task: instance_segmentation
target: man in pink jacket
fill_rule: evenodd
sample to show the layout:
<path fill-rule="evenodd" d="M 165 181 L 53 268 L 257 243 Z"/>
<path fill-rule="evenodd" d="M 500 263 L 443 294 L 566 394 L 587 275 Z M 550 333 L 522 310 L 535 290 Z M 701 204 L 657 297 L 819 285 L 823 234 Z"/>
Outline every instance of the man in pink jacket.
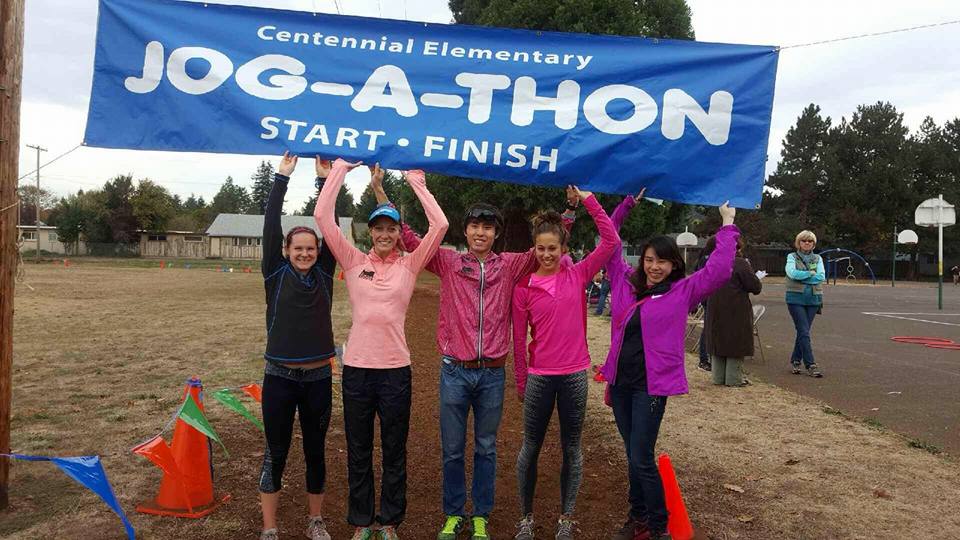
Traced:
<path fill-rule="evenodd" d="M 441 286 L 437 341 L 442 360 L 440 383 L 440 416 L 442 447 L 444 524 L 437 536 L 438 540 L 453 540 L 467 526 L 465 456 L 466 425 L 470 407 L 474 413 L 474 460 L 472 494 L 473 509 L 470 526 L 473 540 L 488 540 L 487 521 L 493 507 L 496 464 L 496 435 L 501 419 L 505 377 L 504 364 L 510 345 L 510 313 L 513 289 L 518 279 L 535 269 L 536 261 L 532 251 L 520 253 L 493 253 L 493 244 L 503 231 L 503 219 L 499 209 L 487 204 L 477 203 L 468 208 L 464 215 L 463 228 L 469 250 L 465 253 L 442 247 L 427 263 L 426 269 L 440 277 Z M 407 250 L 414 250 L 421 244 L 420 237 L 404 222 L 401 238 Z M 371 184 L 380 206 L 389 203 L 381 183 L 375 181 Z M 575 206 L 568 193 L 568 211 L 564 216 L 568 228 L 572 225 Z"/>

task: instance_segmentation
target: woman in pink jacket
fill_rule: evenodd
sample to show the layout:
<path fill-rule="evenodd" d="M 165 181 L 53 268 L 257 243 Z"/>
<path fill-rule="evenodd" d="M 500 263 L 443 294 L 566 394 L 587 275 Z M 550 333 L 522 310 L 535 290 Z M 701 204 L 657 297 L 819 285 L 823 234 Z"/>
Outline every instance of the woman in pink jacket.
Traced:
<path fill-rule="evenodd" d="M 567 250 L 568 233 L 556 211 L 543 213 L 534 218 L 533 235 L 538 269 L 518 283 L 513 296 L 514 364 L 519 399 L 523 402 L 524 438 L 517 462 L 517 471 L 522 517 L 515 540 L 532 540 L 534 525 L 532 510 L 537 474 L 537 460 L 555 405 L 558 411 L 563 459 L 561 475 L 561 511 L 555 539 L 572 540 L 572 516 L 582 476 L 582 454 L 580 442 L 587 398 L 587 370 L 591 364 L 586 339 L 586 310 L 585 287 L 621 244 L 612 223 L 592 193 L 578 190 L 580 198 L 597 225 L 601 241 L 592 253 L 575 265 L 560 264 Z M 526 337 L 529 325 L 532 338 L 528 349 Z"/>
<path fill-rule="evenodd" d="M 382 540 L 397 540 L 397 528 L 403 521 L 406 508 L 406 450 L 411 404 L 411 382 L 410 355 L 404 336 L 405 316 L 418 274 L 435 254 L 448 227 L 448 221 L 434 198 L 427 189 L 423 171 L 407 171 L 405 178 L 423 206 L 429 225 L 429 230 L 418 247 L 403 257 L 398 246 L 401 233 L 400 214 L 391 204 L 380 205 L 371 213 L 368 223 L 373 247 L 367 254 L 350 245 L 333 219 L 336 197 L 348 171 L 357 165 L 338 159 L 332 167 L 316 204 L 315 218 L 323 236 L 341 267 L 352 306 L 352 325 L 345 349 L 342 382 L 345 433 L 347 441 L 349 497 L 347 522 L 355 526 L 354 540 L 368 540 L 374 536 L 376 520 Z M 375 515 L 375 490 L 372 458 L 375 416 L 379 416 L 382 448 L 382 476 L 379 514 Z M 378 166 L 370 170 L 374 176 L 382 174 Z"/>
<path fill-rule="evenodd" d="M 728 282 L 732 273 L 738 230 L 734 224 L 735 210 L 725 204 L 719 208 L 723 225 L 716 234 L 716 248 L 703 269 L 686 277 L 684 261 L 674 240 L 666 236 L 654 236 L 641 245 L 642 259 L 636 268 L 630 267 L 621 255 L 610 257 L 606 267 L 611 283 L 611 347 L 601 372 L 609 384 L 609 397 L 619 431 L 624 441 L 628 460 L 629 486 L 627 522 L 613 536 L 613 540 L 631 540 L 635 538 L 667 539 L 667 514 L 662 485 L 655 460 L 655 447 L 668 396 L 687 393 L 687 384 L 684 368 L 684 339 L 688 313 L 711 294 Z M 630 210 L 643 195 L 627 197 L 614 212 L 612 220 L 618 229 Z"/>

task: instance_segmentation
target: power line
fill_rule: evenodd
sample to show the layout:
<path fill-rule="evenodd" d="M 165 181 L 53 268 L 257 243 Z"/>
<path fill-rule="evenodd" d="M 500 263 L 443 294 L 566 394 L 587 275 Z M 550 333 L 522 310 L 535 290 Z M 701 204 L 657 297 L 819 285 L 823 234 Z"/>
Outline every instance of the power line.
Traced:
<path fill-rule="evenodd" d="M 82 143 L 54 158 L 35 169 L 19 177 L 18 180 L 21 180 L 35 173 L 41 169 L 49 165 L 74 151 L 82 145 Z"/>
<path fill-rule="evenodd" d="M 960 19 L 910 27 L 850 36 L 832 39 L 806 43 L 790 45 L 779 47 L 780 50 L 812 46 L 816 45 L 873 37 L 890 34 L 930 28 L 960 23 Z"/>
<path fill-rule="evenodd" d="M 338 0 L 333 0 L 338 15 L 342 15 Z"/>

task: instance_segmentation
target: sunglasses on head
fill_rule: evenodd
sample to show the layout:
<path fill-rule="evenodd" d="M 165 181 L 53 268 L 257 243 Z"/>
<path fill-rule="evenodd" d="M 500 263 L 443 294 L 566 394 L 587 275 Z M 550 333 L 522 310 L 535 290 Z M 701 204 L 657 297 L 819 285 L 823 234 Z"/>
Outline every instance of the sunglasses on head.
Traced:
<path fill-rule="evenodd" d="M 497 220 L 497 214 L 492 211 L 488 209 L 480 208 L 474 208 L 469 211 L 466 218 L 472 219 L 489 220 L 493 221 Z"/>

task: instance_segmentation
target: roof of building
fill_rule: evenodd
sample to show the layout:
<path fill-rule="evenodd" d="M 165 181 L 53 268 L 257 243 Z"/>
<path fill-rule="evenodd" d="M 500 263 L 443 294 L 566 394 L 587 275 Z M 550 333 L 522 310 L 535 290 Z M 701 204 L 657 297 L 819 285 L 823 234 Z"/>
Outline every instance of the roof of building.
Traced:
<path fill-rule="evenodd" d="M 262 236 L 264 216 L 260 215 L 228 214 L 223 213 L 218 215 L 206 231 L 207 236 L 224 237 L 251 237 L 258 238 Z M 294 227 L 301 226 L 313 229 L 320 235 L 313 216 L 302 216 L 284 215 L 281 219 L 282 227 L 284 234 Z"/>
<path fill-rule="evenodd" d="M 258 238 L 262 237 L 263 215 L 223 214 L 219 214 L 205 232 L 206 236 L 227 237 L 253 237 Z M 293 227 L 302 226 L 312 228 L 322 239 L 322 235 L 316 226 L 316 222 L 312 216 L 295 216 L 285 215 L 280 218 L 284 235 Z M 349 217 L 339 217 L 339 225 L 343 231 L 350 231 L 353 219 Z"/>

